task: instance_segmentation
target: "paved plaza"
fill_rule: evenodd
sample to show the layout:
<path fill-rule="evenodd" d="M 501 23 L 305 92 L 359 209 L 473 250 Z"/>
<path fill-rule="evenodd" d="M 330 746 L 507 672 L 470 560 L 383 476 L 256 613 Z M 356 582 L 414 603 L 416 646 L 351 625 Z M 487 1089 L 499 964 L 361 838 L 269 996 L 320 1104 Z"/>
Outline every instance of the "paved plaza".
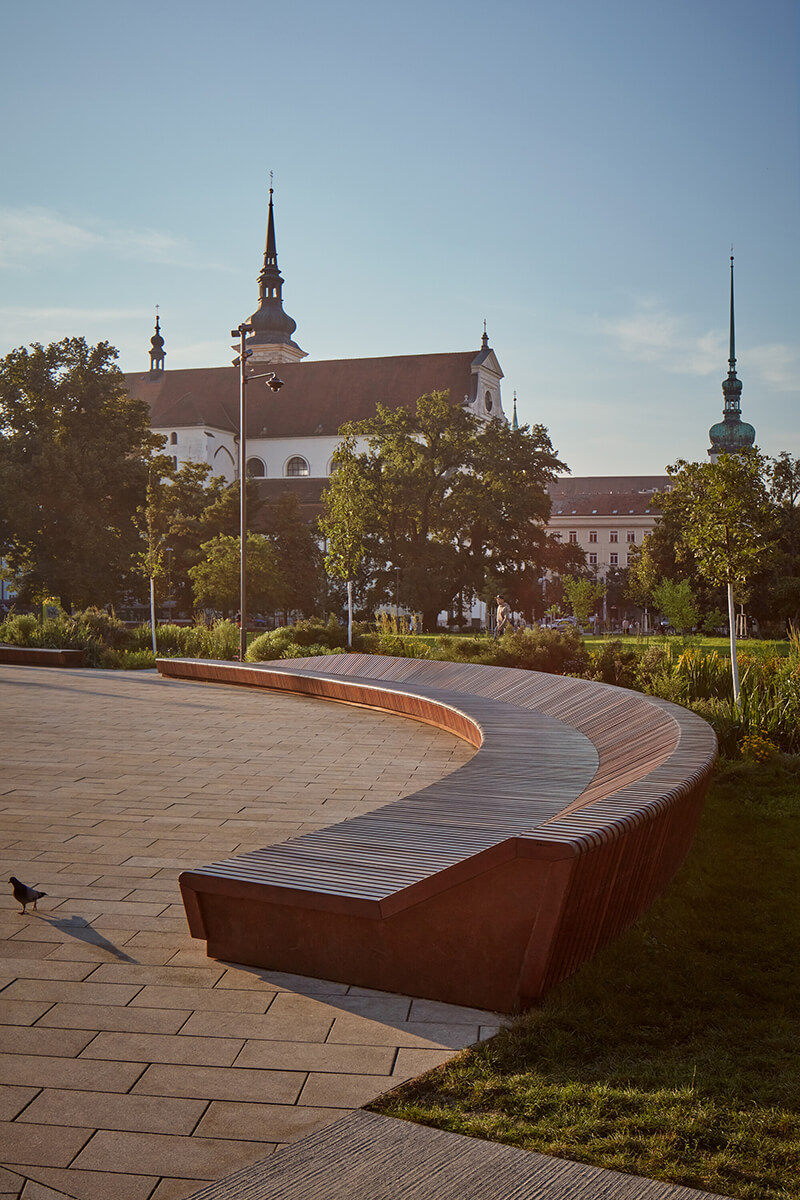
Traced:
<path fill-rule="evenodd" d="M 48 893 L 24 916 L 4 881 L 0 911 L 0 1199 L 175 1200 L 312 1132 L 497 1030 L 494 1014 L 212 961 L 188 933 L 177 883 L 179 871 L 349 818 L 416 790 L 462 765 L 474 750 L 451 735 L 405 719 L 323 701 L 162 679 L 153 672 L 105 672 L 0 666 L 2 729 L 0 824 L 2 871 Z"/>

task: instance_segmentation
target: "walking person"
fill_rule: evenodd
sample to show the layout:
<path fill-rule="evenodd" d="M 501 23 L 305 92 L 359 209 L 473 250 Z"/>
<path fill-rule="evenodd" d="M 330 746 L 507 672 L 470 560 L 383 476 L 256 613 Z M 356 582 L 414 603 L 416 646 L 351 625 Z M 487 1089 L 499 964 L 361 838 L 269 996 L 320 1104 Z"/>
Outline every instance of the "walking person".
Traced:
<path fill-rule="evenodd" d="M 499 638 L 508 628 L 511 616 L 511 609 L 507 602 L 501 595 L 496 596 L 497 605 L 496 618 L 496 623 L 494 635 L 495 639 Z"/>

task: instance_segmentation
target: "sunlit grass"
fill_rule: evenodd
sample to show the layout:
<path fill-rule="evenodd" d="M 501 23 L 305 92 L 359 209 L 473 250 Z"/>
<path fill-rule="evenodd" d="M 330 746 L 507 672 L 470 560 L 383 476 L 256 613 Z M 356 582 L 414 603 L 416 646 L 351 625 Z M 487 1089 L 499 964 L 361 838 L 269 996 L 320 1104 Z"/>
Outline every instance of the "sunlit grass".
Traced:
<path fill-rule="evenodd" d="M 665 898 L 633 929 L 496 1038 L 385 1098 L 372 1107 L 385 1113 L 558 1156 L 750 1200 L 796 1200 L 800 1193 L 800 988 L 798 984 L 800 845 L 800 759 L 782 756 L 762 765 L 723 765 L 716 777 L 690 858 Z"/>

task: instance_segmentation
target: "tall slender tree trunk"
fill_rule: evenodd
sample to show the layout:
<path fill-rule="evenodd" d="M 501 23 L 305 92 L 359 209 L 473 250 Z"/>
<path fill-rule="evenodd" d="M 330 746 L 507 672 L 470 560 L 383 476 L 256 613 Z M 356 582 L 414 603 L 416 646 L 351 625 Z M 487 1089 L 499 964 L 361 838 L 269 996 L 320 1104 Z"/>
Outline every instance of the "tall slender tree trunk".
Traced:
<path fill-rule="evenodd" d="M 158 656 L 157 655 L 156 622 L 155 601 L 155 595 L 154 578 L 150 575 L 150 614 L 151 630 L 152 646 L 154 657 Z"/>
<path fill-rule="evenodd" d="M 730 580 L 727 585 L 731 662 L 734 704 L 738 706 L 740 701 L 740 690 L 736 644 L 736 621 L 733 590 L 733 585 Z"/>
<path fill-rule="evenodd" d="M 348 647 L 352 650 L 353 609 L 353 580 L 347 580 L 348 617 Z"/>

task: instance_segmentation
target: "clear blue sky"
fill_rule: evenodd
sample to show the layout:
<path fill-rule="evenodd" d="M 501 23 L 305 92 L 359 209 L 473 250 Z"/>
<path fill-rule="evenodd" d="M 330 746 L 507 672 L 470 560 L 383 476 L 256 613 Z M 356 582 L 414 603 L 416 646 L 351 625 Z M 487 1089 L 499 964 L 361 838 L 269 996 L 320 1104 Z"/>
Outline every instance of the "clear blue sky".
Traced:
<path fill-rule="evenodd" d="M 269 170 L 274 171 L 278 247 L 286 310 L 297 320 L 297 342 L 315 359 L 477 349 L 484 321 L 503 368 L 506 409 L 516 389 L 521 420 L 543 422 L 574 474 L 655 473 L 678 457 L 705 459 L 708 427 L 722 416 L 721 381 L 726 374 L 730 243 L 736 254 L 737 352 L 743 411 L 765 453 L 800 452 L 800 195 L 798 161 L 798 8 L 794 0 L 493 0 L 251 2 L 42 0 L 4 8 L 2 180 L 0 190 L 0 355 L 21 344 L 75 335 L 112 341 L 125 371 L 146 367 L 155 306 L 160 304 L 168 367 L 225 365 L 231 358 L 229 330 L 254 310 L 265 235 Z"/>

